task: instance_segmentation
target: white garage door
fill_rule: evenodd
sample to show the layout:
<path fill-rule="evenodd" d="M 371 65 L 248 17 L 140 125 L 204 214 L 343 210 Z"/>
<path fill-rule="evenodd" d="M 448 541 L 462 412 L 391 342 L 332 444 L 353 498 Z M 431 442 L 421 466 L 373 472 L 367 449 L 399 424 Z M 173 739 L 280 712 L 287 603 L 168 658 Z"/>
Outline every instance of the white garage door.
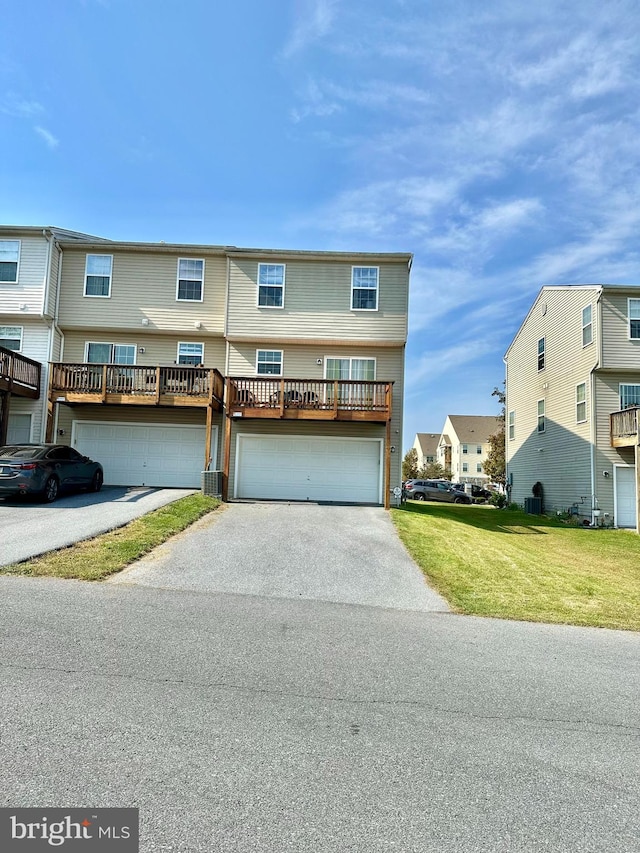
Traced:
<path fill-rule="evenodd" d="M 196 488 L 200 486 L 201 472 L 204 466 L 205 426 L 162 426 L 158 425 L 75 422 L 73 443 L 80 453 L 89 456 L 103 465 L 106 484 L 116 485 Z"/>
<path fill-rule="evenodd" d="M 635 467 L 629 467 L 617 465 L 614 467 L 615 485 L 616 509 L 616 526 L 622 528 L 636 528 L 636 482 Z"/>
<path fill-rule="evenodd" d="M 240 498 L 278 499 L 367 503 L 381 503 L 382 479 L 381 452 L 382 442 L 378 440 L 363 440 L 359 439 L 239 436 L 238 443 L 235 494 Z"/>

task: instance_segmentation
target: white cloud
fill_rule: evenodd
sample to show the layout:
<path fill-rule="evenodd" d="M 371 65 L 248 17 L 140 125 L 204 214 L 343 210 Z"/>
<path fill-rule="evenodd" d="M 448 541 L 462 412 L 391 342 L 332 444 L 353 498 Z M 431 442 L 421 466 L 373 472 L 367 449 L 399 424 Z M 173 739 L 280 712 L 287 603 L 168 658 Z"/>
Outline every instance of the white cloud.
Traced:
<path fill-rule="evenodd" d="M 34 129 L 37 134 L 41 137 L 50 148 L 55 148 L 59 145 L 59 141 L 51 132 L 44 128 L 40 126 L 35 126 Z"/>
<path fill-rule="evenodd" d="M 285 59 L 289 59 L 305 50 L 313 43 L 324 38 L 331 32 L 339 0 L 296 0 L 297 11 L 292 32 L 280 55 Z"/>
<path fill-rule="evenodd" d="M 0 112 L 14 117 L 25 118 L 31 118 L 44 112 L 44 107 L 38 102 L 34 100 L 30 100 L 13 92 L 8 92 L 0 101 Z"/>

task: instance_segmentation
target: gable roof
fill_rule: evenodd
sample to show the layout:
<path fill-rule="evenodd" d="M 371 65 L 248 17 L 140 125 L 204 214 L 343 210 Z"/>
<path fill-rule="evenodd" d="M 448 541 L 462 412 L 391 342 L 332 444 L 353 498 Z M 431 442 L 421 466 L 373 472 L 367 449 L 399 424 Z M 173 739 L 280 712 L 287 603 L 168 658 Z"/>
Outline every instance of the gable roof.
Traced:
<path fill-rule="evenodd" d="M 417 441 L 422 456 L 435 456 L 440 435 L 441 434 L 429 433 L 417 433 L 414 445 Z"/>
<path fill-rule="evenodd" d="M 466 415 L 449 415 L 449 420 L 455 432 L 457 438 L 460 443 L 487 443 L 489 436 L 497 432 L 501 425 L 501 419 L 496 416 Z"/>

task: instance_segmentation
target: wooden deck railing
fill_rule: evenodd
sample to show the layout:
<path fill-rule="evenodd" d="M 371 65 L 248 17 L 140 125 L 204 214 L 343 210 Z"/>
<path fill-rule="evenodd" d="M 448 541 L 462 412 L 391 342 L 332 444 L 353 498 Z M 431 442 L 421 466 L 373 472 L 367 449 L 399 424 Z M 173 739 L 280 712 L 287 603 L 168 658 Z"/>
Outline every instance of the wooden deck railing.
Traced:
<path fill-rule="evenodd" d="M 639 417 L 640 407 L 631 407 L 626 409 L 614 412 L 610 414 L 610 425 L 611 447 L 633 446 L 639 443 Z"/>
<path fill-rule="evenodd" d="M 224 379 L 219 370 L 186 366 L 163 367 L 157 366 L 133 366 L 108 364 L 54 363 L 51 367 L 51 391 L 54 399 L 66 398 L 75 402 L 95 402 L 95 398 L 101 398 L 101 402 L 137 403 L 156 402 L 171 403 L 167 398 L 181 398 L 182 404 L 190 399 L 197 405 L 205 404 L 209 401 L 216 401 L 221 407 L 224 393 Z"/>
<path fill-rule="evenodd" d="M 14 351 L 0 347 L 0 390 L 7 391 L 13 394 L 37 399 L 40 395 L 41 375 L 41 364 Z"/>
<path fill-rule="evenodd" d="M 269 417 L 387 421 L 391 416 L 391 401 L 392 383 L 367 381 L 288 379 L 277 377 L 228 377 L 227 382 L 226 404 L 229 414 L 241 414 L 248 417 Z"/>

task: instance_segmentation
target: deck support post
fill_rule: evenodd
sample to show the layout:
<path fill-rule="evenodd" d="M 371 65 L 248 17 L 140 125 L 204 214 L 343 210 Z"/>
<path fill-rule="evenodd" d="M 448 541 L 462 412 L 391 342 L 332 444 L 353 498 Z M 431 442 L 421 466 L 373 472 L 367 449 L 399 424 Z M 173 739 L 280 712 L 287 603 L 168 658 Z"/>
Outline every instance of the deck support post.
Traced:
<path fill-rule="evenodd" d="M 384 481 L 384 506 L 385 510 L 390 510 L 390 486 L 391 464 L 391 421 L 389 418 L 386 422 L 385 441 L 385 458 Z"/>
<path fill-rule="evenodd" d="M 223 472 L 222 497 L 223 501 L 228 501 L 229 483 L 230 456 L 231 450 L 231 417 L 226 413 L 225 420 L 224 455 Z"/>
<path fill-rule="evenodd" d="M 208 470 L 211 462 L 211 443 L 212 421 L 213 408 L 211 404 L 207 406 L 206 413 L 206 423 L 205 446 L 205 464 L 204 471 Z"/>

